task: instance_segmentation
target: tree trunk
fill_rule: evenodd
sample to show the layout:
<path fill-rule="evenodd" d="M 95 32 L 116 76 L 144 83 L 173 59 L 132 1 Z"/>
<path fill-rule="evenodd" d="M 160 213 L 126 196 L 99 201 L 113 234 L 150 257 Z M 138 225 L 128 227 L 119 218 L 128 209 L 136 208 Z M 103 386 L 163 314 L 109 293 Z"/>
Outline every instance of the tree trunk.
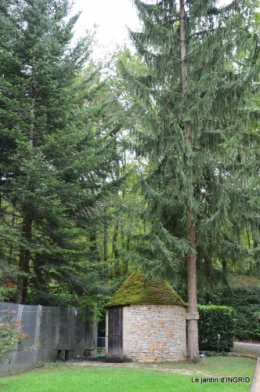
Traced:
<path fill-rule="evenodd" d="M 19 265 L 19 269 L 17 283 L 16 302 L 19 304 L 24 304 L 26 300 L 27 294 L 28 282 L 29 266 L 30 252 L 28 248 L 28 244 L 30 241 L 32 234 L 32 219 L 28 217 L 24 217 L 22 225 L 22 237 L 25 243 L 25 244 L 20 250 Z M 31 119 L 29 138 L 29 144 L 30 148 L 34 148 L 34 133 L 35 111 L 35 100 L 33 97 L 32 100 L 30 115 L 31 115 L 30 121 Z M 27 182 L 28 190 L 30 187 L 30 171 L 28 171 L 27 176 Z"/>
<path fill-rule="evenodd" d="M 103 240 L 103 259 L 106 263 L 108 259 L 108 224 L 106 219 L 104 222 Z"/>
<path fill-rule="evenodd" d="M 198 322 L 197 299 L 197 288 L 196 265 L 196 236 L 194 216 L 191 210 L 188 214 L 186 226 L 187 230 L 187 238 L 190 244 L 192 251 L 187 256 L 187 279 L 188 301 L 188 312 L 187 316 L 188 328 L 187 353 L 187 358 L 188 362 L 197 362 L 199 359 L 198 332 Z M 182 92 L 184 97 L 187 89 L 187 68 L 186 59 L 187 45 L 185 33 L 185 13 L 184 0 L 180 0 L 179 4 L 180 6 L 180 44 L 181 66 Z M 188 124 L 185 124 L 184 129 L 184 134 L 187 146 L 192 151 L 192 141 L 191 132 Z M 193 191 L 192 175 L 190 178 L 190 195 L 192 199 L 194 198 Z"/>
<path fill-rule="evenodd" d="M 98 235 L 94 234 L 90 236 L 90 245 L 91 257 L 92 261 L 96 262 L 100 262 L 100 258 L 97 243 L 97 236 Z"/>
<path fill-rule="evenodd" d="M 116 211 L 115 212 L 115 223 L 112 241 L 112 258 L 114 255 L 115 261 L 115 266 L 114 264 L 115 272 L 115 277 L 120 277 L 120 264 L 118 246 L 119 223 L 119 215 L 117 211 L 118 207 L 119 197 L 119 187 L 117 184 L 115 192 L 115 202 L 116 200 L 115 207 Z M 116 170 L 115 172 L 116 180 L 119 181 L 120 177 L 120 169 L 119 162 L 117 162 Z M 117 147 L 117 143 L 115 140 L 115 148 Z"/>
<path fill-rule="evenodd" d="M 115 220 L 115 224 L 113 236 L 112 241 L 112 249 L 115 260 L 115 276 L 118 277 L 120 276 L 120 272 L 119 257 L 118 246 L 117 239 L 118 241 L 119 223 L 119 217 L 120 216 L 116 215 Z"/>
<path fill-rule="evenodd" d="M 13 230 L 15 226 L 15 201 L 12 205 L 11 220 L 11 226 Z M 12 259 L 13 253 L 14 245 L 15 244 L 11 243 L 9 249 L 9 254 L 8 259 L 10 264 L 12 263 Z"/>
<path fill-rule="evenodd" d="M 104 278 L 106 283 L 108 283 L 109 277 L 107 261 L 108 261 L 108 221 L 106 217 L 104 218 L 103 229 L 103 261 L 105 262 L 105 266 L 102 274 Z M 107 208 L 106 207 L 104 210 L 105 214 L 107 210 Z"/>
<path fill-rule="evenodd" d="M 187 280 L 188 302 L 188 312 L 187 317 L 188 329 L 187 352 L 187 358 L 188 362 L 194 363 L 199 360 L 198 328 L 198 322 L 197 299 L 197 287 L 196 264 L 196 240 L 195 225 L 194 220 L 192 214 L 189 214 L 187 220 L 187 237 L 191 246 L 193 251 L 187 255 Z"/>
<path fill-rule="evenodd" d="M 22 236 L 25 244 L 20 250 L 19 266 L 19 270 L 17 284 L 16 299 L 16 303 L 21 304 L 25 304 L 27 295 L 28 283 L 29 266 L 30 256 L 30 252 L 28 248 L 28 243 L 30 242 L 32 234 L 32 218 L 24 218 L 22 226 Z"/>

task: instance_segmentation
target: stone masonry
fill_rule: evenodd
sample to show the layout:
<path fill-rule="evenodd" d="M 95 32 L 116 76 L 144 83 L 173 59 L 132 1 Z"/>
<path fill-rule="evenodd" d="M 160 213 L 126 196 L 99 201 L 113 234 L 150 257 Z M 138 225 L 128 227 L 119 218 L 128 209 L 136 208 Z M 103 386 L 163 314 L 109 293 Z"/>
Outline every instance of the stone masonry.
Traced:
<path fill-rule="evenodd" d="M 130 306 L 124 306 L 123 311 L 123 348 L 124 358 L 139 362 L 169 362 L 185 360 L 186 356 L 186 322 L 185 317 L 186 311 L 185 307 L 173 305 L 134 305 Z"/>

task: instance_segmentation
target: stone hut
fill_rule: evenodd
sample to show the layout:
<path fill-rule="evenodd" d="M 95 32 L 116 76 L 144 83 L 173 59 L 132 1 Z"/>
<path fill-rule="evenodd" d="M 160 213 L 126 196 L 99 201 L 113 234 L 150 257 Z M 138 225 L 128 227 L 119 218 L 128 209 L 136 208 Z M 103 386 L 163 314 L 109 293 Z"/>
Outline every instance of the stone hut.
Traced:
<path fill-rule="evenodd" d="M 121 287 L 114 295 L 106 306 L 106 347 L 107 361 L 114 362 L 120 362 L 129 360 L 143 362 L 170 362 L 184 360 L 186 359 L 186 305 L 167 282 L 158 282 L 154 280 L 146 281 L 140 269 L 131 274 Z"/>

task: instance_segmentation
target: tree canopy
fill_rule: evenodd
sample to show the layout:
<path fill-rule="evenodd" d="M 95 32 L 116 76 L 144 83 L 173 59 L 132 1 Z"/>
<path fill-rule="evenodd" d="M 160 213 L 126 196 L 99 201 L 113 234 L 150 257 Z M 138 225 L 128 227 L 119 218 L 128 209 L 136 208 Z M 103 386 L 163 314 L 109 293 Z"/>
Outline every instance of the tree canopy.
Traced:
<path fill-rule="evenodd" d="M 89 305 L 97 302 L 99 310 L 107 301 L 109 292 L 116 290 L 132 269 L 141 266 L 149 279 L 158 278 L 169 281 L 178 290 L 177 282 L 188 286 L 188 355 L 191 362 L 198 358 L 197 331 L 197 291 L 213 285 L 217 278 L 226 281 L 226 272 L 230 266 L 247 265 L 250 271 L 259 271 L 260 264 L 259 203 L 259 28 L 258 0 L 235 0 L 224 6 L 213 0 L 182 0 L 134 1 L 142 26 L 139 32 L 129 31 L 137 52 L 133 56 L 127 47 L 115 52 L 106 70 L 91 58 L 92 38 L 90 32 L 76 42 L 72 33 L 80 14 L 72 15 L 69 0 L 2 0 L 0 7 L 0 202 L 0 293 L 4 299 L 25 303 Z"/>
<path fill-rule="evenodd" d="M 242 246 L 241 237 L 249 220 L 257 219 L 255 207 L 251 209 L 251 201 L 248 186 L 249 177 L 241 178 L 241 170 L 247 160 L 241 142 L 248 144 L 248 131 L 257 127 L 258 111 L 248 103 L 258 94 L 258 34 L 254 23 L 256 2 L 234 0 L 229 6 L 218 6 L 215 1 L 209 0 L 180 1 L 164 0 L 153 3 L 134 0 L 143 26 L 142 32 L 129 32 L 140 58 L 146 64 L 146 71 L 138 76 L 131 73 L 122 63 L 121 67 L 135 101 L 133 108 L 139 115 L 143 128 L 137 128 L 135 135 L 138 153 L 149 161 L 147 172 L 141 182 L 149 207 L 151 225 L 148 248 L 142 248 L 143 264 L 150 273 L 166 277 L 183 269 L 183 260 L 187 261 L 184 268 L 187 272 L 189 326 L 188 351 L 189 360 L 196 360 L 198 353 L 196 330 L 197 317 L 196 282 L 196 258 L 201 276 L 205 270 L 210 278 L 214 260 L 231 260 L 248 254 L 248 248 Z"/>
<path fill-rule="evenodd" d="M 1 148 L 1 207 L 3 256 L 6 265 L 15 267 L 18 263 L 17 280 L 15 274 L 9 278 L 17 283 L 16 302 L 25 303 L 28 288 L 45 293 L 52 279 L 62 285 L 64 281 L 79 294 L 87 293 L 91 279 L 83 276 L 96 269 L 92 266 L 97 259 L 90 242 L 102 222 L 102 206 L 113 190 L 112 177 L 119 159 L 115 146 L 117 119 L 108 114 L 107 104 L 112 105 L 114 99 L 105 82 L 100 81 L 99 70 L 87 64 L 91 43 L 88 35 L 72 46 L 72 30 L 79 15 L 68 17 L 70 6 L 67 0 L 28 0 L 20 2 L 3 2 L 1 16 L 6 28 L 2 32 L 7 35 L 1 41 L 2 60 L 0 67 L 0 116 Z"/>

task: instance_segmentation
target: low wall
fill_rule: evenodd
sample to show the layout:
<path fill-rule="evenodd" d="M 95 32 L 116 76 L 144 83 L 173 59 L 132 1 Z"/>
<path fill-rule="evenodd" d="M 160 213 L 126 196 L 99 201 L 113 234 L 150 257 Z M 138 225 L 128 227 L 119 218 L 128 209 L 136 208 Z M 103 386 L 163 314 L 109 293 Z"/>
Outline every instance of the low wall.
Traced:
<path fill-rule="evenodd" d="M 8 311 L 22 324 L 22 332 L 30 336 L 24 343 L 24 346 L 35 346 L 36 348 L 27 352 L 14 352 L 10 354 L 8 363 L 0 362 L 0 377 L 14 374 L 18 374 L 33 369 L 39 363 L 49 362 L 54 361 L 57 354 L 56 348 L 65 348 L 74 350 L 72 356 L 83 356 L 84 350 L 88 347 L 92 347 L 97 345 L 97 324 L 92 322 L 87 322 L 87 313 L 86 309 L 79 309 L 71 307 L 66 308 L 22 305 L 0 302 L 0 317 Z"/>

